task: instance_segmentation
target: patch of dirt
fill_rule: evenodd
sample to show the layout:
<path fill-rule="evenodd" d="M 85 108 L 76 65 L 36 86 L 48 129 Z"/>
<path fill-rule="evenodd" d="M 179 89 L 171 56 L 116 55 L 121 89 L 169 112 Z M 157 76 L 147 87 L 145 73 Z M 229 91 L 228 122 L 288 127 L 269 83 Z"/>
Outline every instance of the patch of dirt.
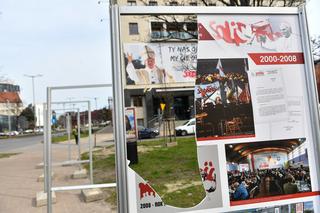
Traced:
<path fill-rule="evenodd" d="M 100 157 L 108 157 L 110 155 L 115 153 L 115 148 L 114 146 L 110 146 L 108 147 L 98 148 L 95 150 L 93 151 L 95 151 L 94 155 L 99 158 Z"/>
<path fill-rule="evenodd" d="M 138 151 L 139 153 L 143 153 L 150 152 L 158 148 L 162 148 L 162 146 L 158 145 L 160 146 L 138 146 Z"/>
<path fill-rule="evenodd" d="M 177 191 L 193 186 L 198 186 L 202 185 L 202 182 L 200 181 L 196 181 L 189 183 L 191 182 L 179 181 L 174 183 L 165 184 L 165 186 L 167 189 L 166 193 L 169 193 Z"/>

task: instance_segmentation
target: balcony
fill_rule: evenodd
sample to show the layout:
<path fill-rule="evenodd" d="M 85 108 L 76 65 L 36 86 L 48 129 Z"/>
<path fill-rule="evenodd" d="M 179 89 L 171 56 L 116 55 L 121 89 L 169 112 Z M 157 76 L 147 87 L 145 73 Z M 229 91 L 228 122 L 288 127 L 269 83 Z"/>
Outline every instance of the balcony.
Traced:
<path fill-rule="evenodd" d="M 176 41 L 177 40 L 184 40 L 182 41 L 189 40 L 196 40 L 197 38 L 197 31 L 182 32 L 172 31 L 152 31 L 151 34 L 151 40 L 153 41 L 170 40 Z"/>

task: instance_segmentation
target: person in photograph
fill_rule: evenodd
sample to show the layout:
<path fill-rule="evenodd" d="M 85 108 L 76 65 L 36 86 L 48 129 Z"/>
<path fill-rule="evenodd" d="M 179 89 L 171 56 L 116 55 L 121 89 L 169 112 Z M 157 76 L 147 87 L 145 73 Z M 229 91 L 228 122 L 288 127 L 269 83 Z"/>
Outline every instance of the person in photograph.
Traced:
<path fill-rule="evenodd" d="M 270 50 L 274 50 L 278 52 L 299 51 L 301 51 L 298 45 L 300 41 L 299 40 L 298 36 L 294 35 L 292 31 L 292 28 L 289 23 L 285 22 L 282 22 L 279 27 L 280 31 L 281 37 L 280 37 L 274 41 L 273 41 L 269 39 L 265 36 L 260 36 L 261 46 L 266 49 Z"/>
<path fill-rule="evenodd" d="M 245 200 L 249 198 L 249 194 L 244 184 L 243 183 L 239 184 L 239 182 L 235 182 L 233 185 L 233 187 L 235 190 L 234 194 L 233 195 L 234 200 Z"/>
<path fill-rule="evenodd" d="M 220 94 L 221 98 L 221 102 L 225 107 L 227 104 L 227 86 L 225 81 L 225 77 L 224 77 L 219 74 L 217 74 L 217 78 L 219 82 Z"/>
<path fill-rule="evenodd" d="M 129 118 L 126 114 L 125 116 L 125 121 L 126 127 L 126 131 L 132 130 L 132 129 Z"/>
<path fill-rule="evenodd" d="M 295 180 L 293 176 L 289 174 L 285 178 L 285 182 L 286 182 L 283 186 L 284 194 L 293 194 L 298 192 L 298 187 L 296 183 L 295 185 Z"/>
<path fill-rule="evenodd" d="M 171 75 L 162 68 L 159 67 L 156 63 L 156 58 L 154 50 L 150 48 L 150 47 L 146 45 L 145 48 L 147 59 L 146 57 L 145 63 L 145 67 L 136 69 L 133 63 L 133 58 L 132 54 L 127 54 L 127 64 L 126 71 L 130 80 L 135 82 L 135 84 L 157 84 L 170 83 L 174 82 L 174 79 L 172 75 Z"/>

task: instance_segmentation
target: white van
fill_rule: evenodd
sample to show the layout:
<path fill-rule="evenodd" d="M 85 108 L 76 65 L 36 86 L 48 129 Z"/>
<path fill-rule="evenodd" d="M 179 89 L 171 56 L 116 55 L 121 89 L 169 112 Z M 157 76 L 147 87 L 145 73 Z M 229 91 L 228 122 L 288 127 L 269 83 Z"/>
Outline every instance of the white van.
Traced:
<path fill-rule="evenodd" d="M 185 136 L 189 134 L 195 134 L 195 126 L 196 120 L 197 119 L 193 118 L 191 119 L 183 124 L 184 125 L 179 126 L 175 128 L 176 134 L 177 135 Z"/>

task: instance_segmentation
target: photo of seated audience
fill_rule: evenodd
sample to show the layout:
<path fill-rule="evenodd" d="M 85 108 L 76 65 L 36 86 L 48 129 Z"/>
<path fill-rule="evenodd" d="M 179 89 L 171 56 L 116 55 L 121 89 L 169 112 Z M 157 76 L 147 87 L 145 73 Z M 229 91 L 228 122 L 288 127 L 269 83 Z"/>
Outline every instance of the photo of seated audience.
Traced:
<path fill-rule="evenodd" d="M 237 211 L 232 211 L 232 213 L 314 213 L 314 209 L 312 200 L 307 202 L 304 202 L 294 203 L 283 205 L 277 206 L 265 207 L 253 209 L 249 209 Z"/>
<path fill-rule="evenodd" d="M 198 59 L 197 66 L 197 73 L 195 89 L 195 98 L 197 127 L 197 138 L 212 139 L 218 139 L 224 137 L 253 137 L 255 132 L 254 129 L 254 123 L 251 99 L 247 70 L 247 59 L 243 58 L 234 58 L 232 59 Z"/>
<path fill-rule="evenodd" d="M 311 192 L 311 182 L 308 161 L 308 155 L 306 147 L 305 138 L 296 139 L 256 142 L 247 143 L 225 144 L 227 162 L 228 180 L 230 201 L 237 201 L 274 196 L 278 196 L 306 192 Z"/>

